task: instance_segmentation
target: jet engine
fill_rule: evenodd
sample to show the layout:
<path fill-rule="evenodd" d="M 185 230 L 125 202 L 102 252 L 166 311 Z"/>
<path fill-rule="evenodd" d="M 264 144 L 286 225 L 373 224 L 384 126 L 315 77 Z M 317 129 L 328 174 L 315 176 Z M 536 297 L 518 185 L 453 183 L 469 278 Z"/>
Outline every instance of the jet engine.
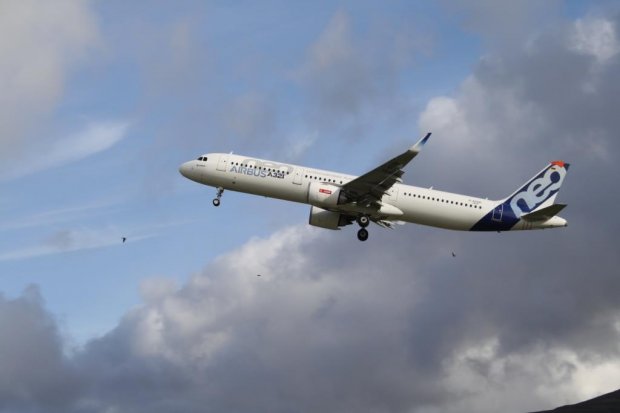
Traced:
<path fill-rule="evenodd" d="M 345 194 L 339 186 L 318 182 L 311 182 L 309 186 L 308 195 L 308 203 L 315 206 L 326 207 L 334 206 L 348 202 Z"/>
<path fill-rule="evenodd" d="M 310 212 L 309 220 L 309 224 L 315 226 L 327 229 L 337 230 L 340 229 L 339 227 L 347 225 L 351 223 L 352 219 L 338 212 L 329 211 L 312 205 Z"/>

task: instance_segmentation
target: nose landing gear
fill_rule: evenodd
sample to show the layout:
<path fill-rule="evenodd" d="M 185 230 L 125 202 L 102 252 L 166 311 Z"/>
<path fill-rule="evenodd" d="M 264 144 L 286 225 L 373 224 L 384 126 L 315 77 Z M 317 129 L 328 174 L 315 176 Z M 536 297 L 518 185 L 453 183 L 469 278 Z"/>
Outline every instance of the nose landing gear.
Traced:
<path fill-rule="evenodd" d="M 217 207 L 219 206 L 221 202 L 221 198 L 224 191 L 224 188 L 220 187 L 218 187 L 217 190 L 216 198 L 213 199 L 213 204 L 216 208 Z"/>
<path fill-rule="evenodd" d="M 369 217 L 366 215 L 362 215 L 357 218 L 357 222 L 360 226 L 361 227 L 358 232 L 357 234 L 358 240 L 362 241 L 366 241 L 368 238 L 369 234 L 366 228 L 369 225 L 370 221 Z"/>

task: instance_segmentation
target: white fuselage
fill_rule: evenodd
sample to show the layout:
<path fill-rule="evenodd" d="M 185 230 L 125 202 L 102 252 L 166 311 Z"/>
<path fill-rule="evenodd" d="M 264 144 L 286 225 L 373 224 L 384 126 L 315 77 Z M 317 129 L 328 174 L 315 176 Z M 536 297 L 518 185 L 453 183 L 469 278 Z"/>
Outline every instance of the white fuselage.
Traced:
<path fill-rule="evenodd" d="M 201 160 L 189 161 L 182 165 L 180 170 L 183 175 L 196 182 L 214 187 L 295 202 L 314 205 L 309 199 L 309 190 L 313 182 L 339 187 L 357 177 L 345 174 L 231 154 L 212 153 L 204 155 Z M 396 183 L 380 201 L 390 208 L 385 214 L 390 220 L 408 222 L 456 230 L 469 230 L 498 205 L 497 201 Z M 517 223 L 511 230 L 565 226 L 565 221 L 557 216 L 547 222 L 534 224 L 523 221 Z M 349 205 L 345 211 L 353 215 L 367 213 L 363 206 Z M 337 211 L 343 212 L 343 208 L 338 207 Z M 326 205 L 315 205 L 324 209 Z"/>

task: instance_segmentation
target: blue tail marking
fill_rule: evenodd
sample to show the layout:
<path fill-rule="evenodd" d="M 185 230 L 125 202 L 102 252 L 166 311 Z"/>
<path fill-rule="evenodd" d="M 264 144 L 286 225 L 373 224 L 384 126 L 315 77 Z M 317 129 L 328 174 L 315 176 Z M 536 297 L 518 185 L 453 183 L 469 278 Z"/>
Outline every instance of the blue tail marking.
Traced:
<path fill-rule="evenodd" d="M 510 196 L 502 201 L 471 228 L 471 231 L 503 231 L 510 230 L 513 226 L 517 224 L 522 216 L 535 210 L 558 193 L 570 165 L 561 161 L 553 161 L 545 168 Z"/>

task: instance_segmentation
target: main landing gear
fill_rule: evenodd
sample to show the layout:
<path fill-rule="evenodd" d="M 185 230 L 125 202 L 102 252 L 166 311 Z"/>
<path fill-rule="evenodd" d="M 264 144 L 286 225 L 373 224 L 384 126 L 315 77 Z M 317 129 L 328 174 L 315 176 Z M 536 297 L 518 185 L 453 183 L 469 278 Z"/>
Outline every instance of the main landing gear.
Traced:
<path fill-rule="evenodd" d="M 362 215 L 357 218 L 357 222 L 360 226 L 361 227 L 358 232 L 357 234 L 358 240 L 362 241 L 366 241 L 368 238 L 369 234 L 366 228 L 369 225 L 370 221 L 369 217 L 365 215 Z"/>
<path fill-rule="evenodd" d="M 216 208 L 217 207 L 219 206 L 221 202 L 221 198 L 224 191 L 224 188 L 220 187 L 218 187 L 217 190 L 216 198 L 213 199 L 213 204 Z"/>

